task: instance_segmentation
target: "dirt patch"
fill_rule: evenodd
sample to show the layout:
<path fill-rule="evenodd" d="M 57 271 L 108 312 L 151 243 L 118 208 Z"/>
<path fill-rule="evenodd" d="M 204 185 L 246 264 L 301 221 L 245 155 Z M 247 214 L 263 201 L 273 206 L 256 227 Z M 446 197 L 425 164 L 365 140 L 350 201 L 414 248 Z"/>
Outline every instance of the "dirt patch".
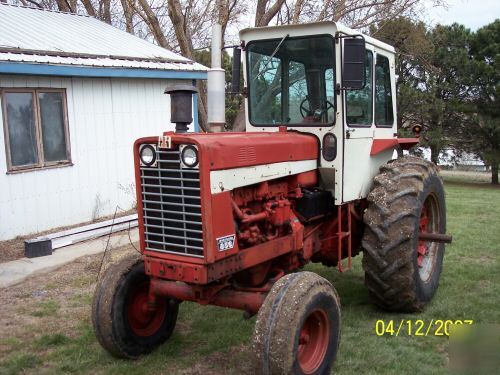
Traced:
<path fill-rule="evenodd" d="M 239 345 L 241 346 L 233 347 L 229 353 L 216 352 L 206 356 L 204 360 L 194 364 L 190 369 L 178 370 L 178 375 L 211 375 L 230 374 L 249 375 L 254 374 L 253 367 L 248 359 L 251 358 L 250 348 L 247 346 Z"/>
<path fill-rule="evenodd" d="M 38 275 L 29 279 L 22 283 L 8 288 L 0 289 L 0 298 L 2 305 L 0 312 L 0 337 L 7 338 L 16 338 L 22 340 L 33 336 L 33 330 L 43 332 L 52 332 L 56 329 L 60 333 L 71 337 L 75 331 L 75 326 L 80 319 L 87 319 L 90 315 L 90 302 L 96 283 L 97 275 L 103 261 L 103 270 L 117 259 L 136 252 L 131 246 L 124 246 L 107 253 L 104 262 L 102 254 L 82 257 L 54 272 Z M 70 319 L 63 319 L 59 317 L 73 317 Z"/>
<path fill-rule="evenodd" d="M 92 298 L 100 268 L 102 272 L 120 259 L 138 254 L 131 244 L 110 250 L 106 255 L 100 254 L 82 257 L 51 273 L 35 276 L 17 285 L 8 288 L 0 289 L 1 306 L 0 311 L 0 373 L 50 374 L 60 372 L 69 372 L 105 374 L 112 370 L 103 366 L 113 366 L 119 373 L 121 367 L 146 366 L 145 373 L 165 373 L 189 375 L 199 374 L 214 375 L 223 373 L 234 374 L 252 374 L 249 360 L 249 346 L 239 344 L 226 350 L 207 353 L 200 359 L 199 354 L 195 361 L 190 360 L 194 347 L 182 343 L 187 334 L 192 329 L 190 320 L 179 322 L 175 328 L 177 335 L 175 361 L 166 361 L 158 352 L 135 361 L 126 361 L 113 359 L 99 347 L 92 331 L 90 319 Z M 88 349 L 92 352 L 93 357 L 89 357 Z"/>
<path fill-rule="evenodd" d="M 4 241 L 0 242 L 0 263 L 6 262 L 18 259 L 24 257 L 24 241 L 29 238 L 25 237 L 18 237 L 12 240 Z"/>

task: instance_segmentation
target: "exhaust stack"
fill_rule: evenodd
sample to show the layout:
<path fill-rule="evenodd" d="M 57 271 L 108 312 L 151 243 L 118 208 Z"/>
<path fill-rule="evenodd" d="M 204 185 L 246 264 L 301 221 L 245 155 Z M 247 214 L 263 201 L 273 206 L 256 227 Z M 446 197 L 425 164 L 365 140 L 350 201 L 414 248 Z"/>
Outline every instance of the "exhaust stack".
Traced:
<path fill-rule="evenodd" d="M 207 107 L 208 126 L 210 132 L 219 132 L 223 131 L 225 123 L 225 71 L 221 68 L 222 54 L 221 37 L 222 39 L 222 29 L 220 24 L 214 24 L 212 30 L 211 63 L 211 68 L 208 72 L 207 93 Z"/>

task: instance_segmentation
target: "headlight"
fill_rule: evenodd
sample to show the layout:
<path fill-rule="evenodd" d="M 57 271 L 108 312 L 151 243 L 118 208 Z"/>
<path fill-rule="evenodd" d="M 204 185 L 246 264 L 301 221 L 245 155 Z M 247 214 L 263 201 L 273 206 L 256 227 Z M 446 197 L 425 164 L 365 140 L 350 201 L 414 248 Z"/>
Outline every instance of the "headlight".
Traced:
<path fill-rule="evenodd" d="M 198 157 L 198 152 L 195 146 L 191 145 L 187 145 L 182 149 L 181 156 L 182 161 L 184 165 L 190 168 L 193 168 L 197 166 L 199 162 Z"/>
<path fill-rule="evenodd" d="M 155 163 L 156 159 L 156 152 L 155 147 L 149 144 L 146 144 L 141 147 L 140 152 L 140 159 L 143 165 L 147 166 L 151 166 Z"/>
<path fill-rule="evenodd" d="M 336 158 L 337 148 L 337 141 L 335 136 L 331 133 L 327 133 L 323 138 L 322 151 L 323 158 L 327 161 L 332 161 Z"/>

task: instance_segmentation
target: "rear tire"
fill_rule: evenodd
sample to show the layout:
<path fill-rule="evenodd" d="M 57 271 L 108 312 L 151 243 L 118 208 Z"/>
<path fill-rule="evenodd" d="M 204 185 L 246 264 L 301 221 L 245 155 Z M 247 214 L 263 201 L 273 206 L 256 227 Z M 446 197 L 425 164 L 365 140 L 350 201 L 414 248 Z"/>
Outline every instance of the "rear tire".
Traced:
<path fill-rule="evenodd" d="M 438 287 L 442 266 L 444 251 L 444 243 L 418 241 L 419 232 L 446 233 L 446 211 L 443 185 L 436 166 L 428 161 L 419 158 L 406 156 L 395 160 L 382 167 L 381 172 L 374 180 L 374 187 L 368 197 L 369 206 L 364 215 L 365 229 L 362 244 L 364 250 L 363 263 L 365 274 L 365 283 L 375 304 L 385 309 L 393 311 L 410 312 L 421 311 L 434 295 Z"/>
<path fill-rule="evenodd" d="M 93 298 L 92 309 L 92 322 L 96 336 L 100 344 L 111 354 L 116 357 L 134 359 L 141 355 L 149 353 L 165 342 L 171 335 L 176 323 L 178 311 L 178 303 L 172 300 L 157 299 L 155 309 L 148 309 L 149 276 L 145 275 L 144 264 L 141 258 L 134 257 L 124 259 L 108 268 L 103 276 L 98 282 Z"/>
<path fill-rule="evenodd" d="M 253 337 L 253 349 L 256 356 L 255 367 L 255 373 L 260 374 L 327 374 L 335 360 L 340 339 L 340 328 L 341 318 L 339 297 L 331 284 L 325 279 L 312 272 L 300 272 L 284 276 L 278 280 L 267 296 L 258 314 Z"/>

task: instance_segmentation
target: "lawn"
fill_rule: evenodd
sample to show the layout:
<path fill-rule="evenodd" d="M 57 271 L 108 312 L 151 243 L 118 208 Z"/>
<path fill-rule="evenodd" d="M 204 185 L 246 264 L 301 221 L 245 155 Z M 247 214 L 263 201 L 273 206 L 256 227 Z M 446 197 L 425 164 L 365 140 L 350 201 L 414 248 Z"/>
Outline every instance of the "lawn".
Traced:
<path fill-rule="evenodd" d="M 21 372 L 31 374 L 62 372 L 74 373 L 181 374 L 232 374 L 251 373 L 248 348 L 255 319 L 244 320 L 242 312 L 226 309 L 200 306 L 190 303 L 182 303 L 178 324 L 171 340 L 154 353 L 137 361 L 116 360 L 108 355 L 97 343 L 90 325 L 90 302 L 100 261 L 100 256 L 82 258 L 64 269 L 46 276 L 39 276 L 7 290 L 0 290 L 0 374 L 13 374 Z M 391 314 L 378 310 L 370 304 L 363 282 L 360 256 L 353 263 L 353 270 L 343 274 L 318 264 L 306 267 L 330 280 L 339 292 L 342 304 L 342 339 L 334 372 L 342 374 L 361 373 L 446 373 L 448 360 L 448 339 L 444 337 L 386 336 L 380 337 L 375 334 L 375 324 L 377 320 L 421 319 L 428 322 L 432 319 L 472 319 L 476 323 L 500 323 L 499 297 L 500 293 L 499 251 L 500 237 L 500 189 L 483 184 L 465 184 L 452 181 L 446 183 L 448 218 L 448 232 L 453 235 L 453 244 L 447 246 L 444 267 L 439 290 L 433 301 L 422 314 Z"/>

